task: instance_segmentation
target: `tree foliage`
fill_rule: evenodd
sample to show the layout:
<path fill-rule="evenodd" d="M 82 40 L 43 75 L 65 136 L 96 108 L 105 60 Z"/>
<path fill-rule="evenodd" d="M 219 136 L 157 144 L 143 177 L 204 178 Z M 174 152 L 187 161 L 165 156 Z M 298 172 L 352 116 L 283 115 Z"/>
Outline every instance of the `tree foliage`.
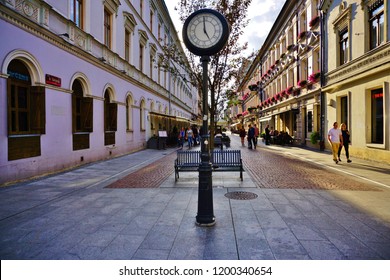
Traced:
<path fill-rule="evenodd" d="M 239 77 L 242 63 L 245 59 L 242 54 L 247 48 L 247 43 L 241 44 L 239 39 L 248 23 L 247 16 L 247 10 L 252 0 L 181 0 L 179 4 L 175 7 L 179 12 L 180 18 L 183 23 L 189 15 L 201 8 L 210 8 L 216 10 L 224 15 L 230 26 L 231 30 L 227 45 L 217 54 L 210 57 L 209 70 L 209 93 L 210 98 L 209 109 L 211 126 L 213 127 L 214 123 L 214 116 L 218 116 L 228 98 L 227 94 L 228 90 Z M 202 81 L 202 68 L 200 58 L 186 51 L 187 58 L 183 58 L 176 49 L 176 44 L 172 44 L 165 46 L 165 54 L 163 63 L 165 67 L 169 67 L 172 73 L 175 71 L 166 60 L 170 59 L 174 60 L 177 64 L 184 66 L 191 72 L 191 81 L 201 89 Z"/>

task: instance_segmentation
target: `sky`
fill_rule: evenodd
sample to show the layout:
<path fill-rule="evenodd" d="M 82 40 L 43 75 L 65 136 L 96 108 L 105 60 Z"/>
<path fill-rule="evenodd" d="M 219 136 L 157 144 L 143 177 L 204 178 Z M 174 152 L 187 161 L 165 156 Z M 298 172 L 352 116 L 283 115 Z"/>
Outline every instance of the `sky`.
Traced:
<path fill-rule="evenodd" d="M 243 32 L 245 32 L 241 39 L 243 44 L 243 42 L 248 42 L 248 48 L 245 55 L 249 55 L 251 52 L 256 51 L 260 49 L 274 23 L 274 22 L 285 2 L 285 0 L 252 0 L 251 5 L 248 10 L 248 15 L 249 23 Z M 181 28 L 182 24 L 179 19 L 178 13 L 174 9 L 175 5 L 178 6 L 179 2 L 178 0 L 165 0 L 166 5 L 168 9 L 173 22 L 176 28 L 179 33 L 179 38 L 181 38 Z"/>

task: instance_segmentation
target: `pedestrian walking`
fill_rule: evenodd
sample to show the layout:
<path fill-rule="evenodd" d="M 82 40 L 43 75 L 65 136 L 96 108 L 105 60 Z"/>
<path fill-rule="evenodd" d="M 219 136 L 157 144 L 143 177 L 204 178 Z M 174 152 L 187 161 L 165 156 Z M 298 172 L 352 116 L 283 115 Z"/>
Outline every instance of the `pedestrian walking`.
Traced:
<path fill-rule="evenodd" d="M 188 149 L 192 149 L 191 148 L 193 145 L 193 132 L 191 128 L 192 127 L 188 127 L 187 131 L 186 132 L 186 137 L 188 141 Z"/>
<path fill-rule="evenodd" d="M 259 131 L 259 129 L 255 123 L 254 126 L 255 133 L 254 140 L 254 147 L 256 150 L 258 138 L 260 134 Z"/>
<path fill-rule="evenodd" d="M 347 125 L 344 123 L 343 122 L 340 126 L 342 134 L 342 140 L 343 138 L 342 145 L 339 146 L 338 155 L 338 161 L 342 161 L 340 157 L 342 148 L 344 147 L 345 153 L 347 160 L 348 163 L 352 162 L 349 158 L 349 149 L 350 137 L 350 133 L 347 128 Z"/>
<path fill-rule="evenodd" d="M 193 129 L 194 145 L 195 146 L 199 144 L 199 134 L 198 130 L 196 126 L 194 126 Z"/>
<path fill-rule="evenodd" d="M 255 130 L 249 123 L 248 130 L 248 134 L 247 138 L 248 142 L 248 148 L 251 150 L 254 145 Z"/>
<path fill-rule="evenodd" d="M 182 149 L 184 145 L 185 137 L 185 132 L 184 127 L 182 127 L 178 135 L 178 146 Z"/>
<path fill-rule="evenodd" d="M 242 146 L 245 146 L 244 142 L 245 140 L 246 132 L 244 128 L 245 127 L 241 127 L 240 132 L 239 130 L 239 135 L 241 139 L 241 142 Z"/>
<path fill-rule="evenodd" d="M 266 145 L 269 145 L 270 139 L 270 133 L 269 124 L 267 124 L 265 130 L 265 135 Z"/>
<path fill-rule="evenodd" d="M 328 132 L 328 140 L 331 146 L 332 150 L 333 161 L 337 164 L 339 162 L 338 159 L 338 153 L 340 145 L 343 145 L 343 142 L 342 133 L 340 129 L 338 129 L 338 123 L 336 122 L 333 123 L 333 128 L 331 128 Z"/>

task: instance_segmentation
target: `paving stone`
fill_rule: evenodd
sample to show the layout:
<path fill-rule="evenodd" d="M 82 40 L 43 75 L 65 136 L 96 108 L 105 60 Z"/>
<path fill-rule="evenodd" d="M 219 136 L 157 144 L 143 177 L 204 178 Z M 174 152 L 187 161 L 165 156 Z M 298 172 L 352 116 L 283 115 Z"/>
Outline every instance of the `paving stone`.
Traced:
<path fill-rule="evenodd" d="M 77 169 L 0 189 L 0 259 L 129 259 L 172 260 L 191 259 L 195 260 L 252 259 L 304 260 L 313 259 L 390 259 L 390 211 L 388 205 L 390 189 L 374 187 L 363 180 L 353 181 L 352 172 L 374 179 L 379 178 L 383 184 L 390 184 L 390 178 L 377 176 L 376 170 L 348 165 L 348 178 L 329 184 L 329 176 L 335 174 L 330 155 L 297 148 L 271 146 L 252 151 L 242 148 L 242 155 L 245 160 L 244 182 L 240 181 L 236 172 L 213 174 L 213 201 L 216 224 L 211 228 L 195 226 L 198 207 L 198 176 L 196 172 L 183 174 L 177 183 L 172 175 L 157 188 L 110 189 L 106 186 L 164 157 L 163 151 L 146 150 L 126 156 L 83 166 Z M 259 196 L 255 199 L 247 200 L 228 199 L 224 194 L 235 191 L 253 192 Z M 233 136 L 232 147 L 237 148 L 234 141 L 240 141 Z M 380 172 L 390 170 L 388 167 L 381 167 Z M 321 161 L 321 168 L 312 165 Z M 326 169 L 326 161 L 330 165 L 333 169 Z M 281 174 L 279 166 L 285 166 Z M 359 160 L 354 160 L 354 164 L 359 165 Z"/>

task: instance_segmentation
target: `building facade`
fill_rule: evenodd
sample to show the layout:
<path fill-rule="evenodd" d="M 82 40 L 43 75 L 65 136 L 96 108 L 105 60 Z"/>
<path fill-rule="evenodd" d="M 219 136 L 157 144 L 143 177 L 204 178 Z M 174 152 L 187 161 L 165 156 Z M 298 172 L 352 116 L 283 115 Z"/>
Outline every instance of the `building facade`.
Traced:
<path fill-rule="evenodd" d="M 247 72 L 237 92 L 241 95 L 243 111 L 243 124 L 257 122 L 262 132 L 267 124 L 274 130 L 287 133 L 294 138 L 299 144 L 306 144 L 311 134 L 320 130 L 320 48 L 319 32 L 320 19 L 317 7 L 319 3 L 315 0 L 309 1 L 287 1 L 283 7 L 263 45 L 258 52 Z"/>
<path fill-rule="evenodd" d="M 286 1 L 269 34 L 243 79 L 237 91 L 243 101 L 240 109 L 231 108 L 230 112 L 240 112 L 237 116 L 230 116 L 240 120 L 243 124 L 257 122 L 263 131 L 267 123 L 276 130 L 286 132 L 295 138 L 295 143 L 322 149 L 329 148 L 327 141 L 327 131 L 332 127 L 334 122 L 345 123 L 351 133 L 350 154 L 357 157 L 390 163 L 389 81 L 390 77 L 389 40 L 390 33 L 389 22 L 389 0 L 333 1 L 302 0 L 304 1 Z M 313 144 L 311 135 L 318 142 Z"/>
<path fill-rule="evenodd" d="M 180 75 L 173 75 L 157 62 L 164 56 L 163 45 L 180 43 L 164 1 L 145 0 L 129 1 L 107 0 L 97 2 L 90 0 L 45 1 L 35 0 L 0 0 L 0 37 L 2 41 L 0 48 L 0 184 L 58 171 L 63 169 L 144 149 L 148 140 L 162 130 L 170 136 L 177 127 L 189 124 L 192 118 L 198 115 L 198 90 L 185 80 L 187 67 L 173 64 L 168 66 L 175 68 Z"/>
<path fill-rule="evenodd" d="M 390 164 L 390 122 L 389 118 L 390 104 L 389 86 L 390 82 L 390 37 L 389 16 L 390 0 L 363 0 L 361 1 L 323 1 L 321 5 L 324 25 L 324 37 L 323 41 L 324 51 L 324 81 L 323 90 L 325 97 L 324 105 L 326 109 L 325 125 L 328 130 L 332 126 L 333 122 L 346 123 L 351 133 L 350 154 L 354 156 L 384 162 Z"/>

